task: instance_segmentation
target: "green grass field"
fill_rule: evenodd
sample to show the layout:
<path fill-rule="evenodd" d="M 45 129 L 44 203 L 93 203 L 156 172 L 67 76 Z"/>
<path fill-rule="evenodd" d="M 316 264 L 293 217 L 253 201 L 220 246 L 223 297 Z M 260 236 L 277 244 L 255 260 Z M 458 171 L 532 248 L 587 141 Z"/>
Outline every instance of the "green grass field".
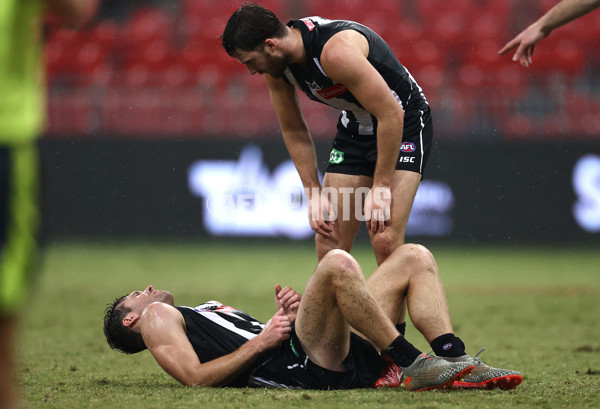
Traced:
<path fill-rule="evenodd" d="M 474 354 L 482 347 L 488 347 L 481 357 L 491 365 L 520 370 L 524 375 L 524 382 L 513 391 L 441 391 L 410 393 L 403 390 L 303 391 L 191 388 L 180 386 L 161 370 L 147 351 L 133 356 L 122 355 L 108 348 L 101 330 L 104 306 L 116 297 L 149 284 L 172 291 L 178 304 L 195 305 L 213 298 L 244 310 L 265 321 L 274 313 L 273 285 L 277 282 L 302 290 L 315 265 L 314 251 L 310 243 L 255 242 L 230 242 L 161 243 L 129 242 L 98 243 L 86 242 L 54 243 L 47 248 L 42 276 L 24 318 L 19 349 L 19 377 L 24 408 L 277 408 L 382 408 L 386 407 L 449 408 L 453 407 L 492 408 L 528 407 L 537 408 L 600 408 L 600 247 L 470 247 L 430 246 L 439 265 L 446 288 L 456 333 L 465 341 L 469 353 Z M 358 246 L 353 253 L 368 275 L 376 264 L 368 246 Z M 409 324 L 407 338 L 427 353 L 430 348 Z"/>

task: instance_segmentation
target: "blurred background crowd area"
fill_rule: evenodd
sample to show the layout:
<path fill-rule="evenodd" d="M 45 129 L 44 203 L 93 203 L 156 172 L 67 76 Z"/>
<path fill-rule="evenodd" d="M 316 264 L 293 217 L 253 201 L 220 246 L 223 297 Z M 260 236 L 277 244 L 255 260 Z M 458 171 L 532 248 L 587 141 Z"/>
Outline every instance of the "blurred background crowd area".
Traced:
<path fill-rule="evenodd" d="M 486 139 L 519 140 L 552 139 L 590 140 L 600 134 L 600 16 L 600 12 L 593 12 L 557 30 L 537 46 L 533 65 L 526 69 L 511 60 L 512 54 L 500 56 L 496 53 L 507 41 L 556 4 L 557 0 L 331 0 L 258 0 L 257 2 L 274 11 L 282 21 L 308 16 L 355 20 L 372 28 L 389 44 L 423 89 L 433 109 L 437 137 L 453 140 Z M 239 0 L 102 0 L 98 18 L 83 31 L 76 32 L 47 25 L 45 52 L 49 100 L 48 138 L 186 138 L 227 137 L 261 139 L 277 137 L 277 121 L 269 102 L 267 89 L 259 75 L 252 76 L 221 48 L 219 38 L 230 15 L 243 2 Z M 300 97 L 313 137 L 330 139 L 333 135 L 338 111 Z"/>

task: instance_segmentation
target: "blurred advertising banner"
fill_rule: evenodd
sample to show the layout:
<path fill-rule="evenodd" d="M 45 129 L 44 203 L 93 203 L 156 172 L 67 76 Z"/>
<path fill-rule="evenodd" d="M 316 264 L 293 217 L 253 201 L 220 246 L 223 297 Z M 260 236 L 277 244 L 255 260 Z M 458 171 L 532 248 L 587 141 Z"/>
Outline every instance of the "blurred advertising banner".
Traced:
<path fill-rule="evenodd" d="M 45 233 L 49 236 L 97 236 L 278 237 L 290 239 L 312 239 L 313 233 L 309 226 L 307 196 L 282 141 L 271 140 L 254 143 L 246 139 L 206 139 L 199 140 L 165 141 L 94 139 L 75 141 L 43 139 L 42 149 L 44 180 L 43 208 Z M 414 203 L 407 230 L 407 240 L 426 242 L 428 238 L 482 242 L 489 241 L 537 241 L 600 240 L 600 144 L 588 142 L 576 143 L 552 141 L 540 142 L 462 142 L 440 141 L 435 146 Z M 325 169 L 331 150 L 329 143 L 318 141 L 317 148 L 320 171 Z M 337 217 L 353 217 L 348 211 L 350 192 L 341 192 L 343 210 Z M 358 237 L 367 238 L 363 228 Z"/>

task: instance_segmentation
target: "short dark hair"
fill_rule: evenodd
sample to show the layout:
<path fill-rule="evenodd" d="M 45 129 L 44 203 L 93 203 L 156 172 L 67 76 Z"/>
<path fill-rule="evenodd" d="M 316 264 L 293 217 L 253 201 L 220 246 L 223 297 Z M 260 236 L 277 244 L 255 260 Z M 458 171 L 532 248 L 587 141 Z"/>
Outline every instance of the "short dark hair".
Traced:
<path fill-rule="evenodd" d="M 122 301 L 128 296 L 127 295 L 117 298 L 111 303 L 106 306 L 104 318 L 104 324 L 103 328 L 106 339 L 111 348 L 127 354 L 132 354 L 145 350 L 146 346 L 143 340 L 141 333 L 136 332 L 124 326 L 122 321 L 132 309 L 121 306 Z"/>
<path fill-rule="evenodd" d="M 286 34 L 286 25 L 282 23 L 272 11 L 254 3 L 244 3 L 241 7 L 232 14 L 227 23 L 224 31 L 221 37 L 223 47 L 230 56 L 233 56 L 236 50 L 251 51 L 264 44 L 264 41 L 269 38 L 283 38 Z"/>

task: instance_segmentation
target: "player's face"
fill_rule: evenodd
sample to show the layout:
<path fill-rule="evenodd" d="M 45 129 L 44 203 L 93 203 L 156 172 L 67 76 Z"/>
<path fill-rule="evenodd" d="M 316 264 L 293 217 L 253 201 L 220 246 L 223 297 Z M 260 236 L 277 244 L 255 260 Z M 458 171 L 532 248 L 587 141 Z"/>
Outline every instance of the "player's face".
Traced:
<path fill-rule="evenodd" d="M 170 305 L 174 305 L 174 299 L 172 294 L 168 291 L 158 290 L 154 289 L 152 285 L 148 285 L 143 291 L 135 291 L 131 293 L 123 300 L 122 305 L 125 307 L 129 308 L 133 311 L 140 313 L 150 304 L 156 302 L 163 302 Z"/>
<path fill-rule="evenodd" d="M 235 56 L 239 62 L 245 65 L 251 75 L 258 73 L 262 75 L 266 73 L 276 78 L 282 78 L 288 64 L 286 58 L 280 54 L 263 47 L 262 50 L 245 51 L 237 50 Z"/>

